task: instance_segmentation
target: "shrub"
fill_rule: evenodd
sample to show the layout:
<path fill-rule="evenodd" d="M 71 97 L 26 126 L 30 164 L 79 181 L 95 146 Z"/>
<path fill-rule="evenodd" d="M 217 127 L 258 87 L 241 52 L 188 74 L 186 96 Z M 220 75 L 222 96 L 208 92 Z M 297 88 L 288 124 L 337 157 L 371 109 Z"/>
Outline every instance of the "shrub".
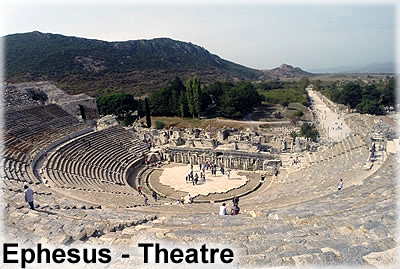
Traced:
<path fill-rule="evenodd" d="M 304 114 L 304 112 L 300 110 L 298 110 L 294 112 L 293 115 L 295 117 L 302 117 Z"/>
<path fill-rule="evenodd" d="M 155 129 L 163 129 L 165 127 L 165 123 L 162 121 L 157 120 L 156 122 L 155 120 Z"/>

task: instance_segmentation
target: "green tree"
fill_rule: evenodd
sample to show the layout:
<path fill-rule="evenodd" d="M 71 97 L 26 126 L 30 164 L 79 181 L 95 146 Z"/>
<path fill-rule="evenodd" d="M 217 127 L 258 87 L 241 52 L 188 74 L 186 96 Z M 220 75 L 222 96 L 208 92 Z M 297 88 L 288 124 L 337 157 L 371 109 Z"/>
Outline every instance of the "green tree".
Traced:
<path fill-rule="evenodd" d="M 221 115 L 228 117 L 239 118 L 252 111 L 254 107 L 261 103 L 261 97 L 252 83 L 248 82 L 243 82 L 235 86 L 224 92 L 221 100 L 220 111 Z"/>
<path fill-rule="evenodd" d="M 347 82 L 343 87 L 343 89 L 341 95 L 341 102 L 350 106 L 350 108 L 355 108 L 360 101 L 361 101 L 363 93 L 360 84 L 352 82 Z"/>
<path fill-rule="evenodd" d="M 396 85 L 394 76 L 383 83 L 383 87 L 381 90 L 382 100 L 381 105 L 394 107 L 396 103 Z"/>
<path fill-rule="evenodd" d="M 168 82 L 167 86 L 164 87 L 157 91 L 152 93 L 149 97 L 149 104 L 153 115 L 176 116 L 181 114 L 181 109 L 182 99 L 179 97 L 185 92 L 185 88 L 183 85 L 181 80 L 177 77 L 173 80 Z"/>
<path fill-rule="evenodd" d="M 294 141 L 295 139 L 298 135 L 296 131 L 292 131 L 290 134 L 290 135 L 293 139 Z"/>
<path fill-rule="evenodd" d="M 313 90 L 318 91 L 322 90 L 321 89 L 321 80 L 316 80 L 314 81 L 313 82 Z"/>
<path fill-rule="evenodd" d="M 179 107 L 178 100 L 177 96 L 176 91 L 175 89 L 172 89 L 171 94 L 169 100 L 169 109 L 172 115 L 178 115 L 179 113 Z"/>
<path fill-rule="evenodd" d="M 225 91 L 227 91 L 234 86 L 234 84 L 230 82 L 224 82 L 216 81 L 216 82 L 209 84 L 206 88 L 205 86 L 204 92 L 210 96 L 212 103 L 213 103 L 218 107 L 220 106 L 220 102 L 222 98 L 221 98 Z"/>
<path fill-rule="evenodd" d="M 302 77 L 301 78 L 298 83 L 298 87 L 303 90 L 307 89 L 306 88 L 310 83 L 309 79 L 307 78 L 309 77 L 304 76 Z"/>
<path fill-rule="evenodd" d="M 108 115 L 112 114 L 116 116 L 118 121 L 126 120 L 132 112 L 136 111 L 138 107 L 138 101 L 134 99 L 133 95 L 122 93 L 115 93 L 117 94 L 112 94 L 100 96 L 96 100 L 97 107 L 100 115 Z M 132 121 L 131 117 L 128 122 Z"/>
<path fill-rule="evenodd" d="M 314 124 L 306 123 L 305 121 L 301 127 L 300 134 L 308 139 L 312 140 L 313 141 L 317 141 L 315 140 L 319 137 L 319 133 Z"/>
<path fill-rule="evenodd" d="M 372 84 L 368 84 L 363 87 L 362 91 L 363 95 L 362 94 L 362 99 L 367 99 L 374 100 L 379 102 L 379 101 L 381 97 L 381 92 L 377 89 L 377 85 L 374 83 Z"/>
<path fill-rule="evenodd" d="M 148 101 L 148 98 L 145 98 L 145 104 L 146 120 L 146 124 L 148 128 L 151 128 L 151 122 L 150 109 Z"/>
<path fill-rule="evenodd" d="M 374 100 L 366 98 L 365 98 L 358 104 L 357 104 L 356 108 L 358 112 L 364 114 L 366 113 L 376 115 L 384 114 L 384 110 L 383 105 L 380 104 L 379 100 Z"/>
<path fill-rule="evenodd" d="M 143 99 L 139 99 L 138 102 L 138 114 L 139 118 L 144 117 L 145 115 L 145 103 Z"/>
<path fill-rule="evenodd" d="M 185 93 L 185 91 L 182 91 L 180 94 L 178 104 L 179 102 L 179 115 L 182 117 L 184 117 L 186 113 L 187 109 L 188 111 L 187 105 Z"/>
<path fill-rule="evenodd" d="M 195 76 L 187 80 L 186 85 L 186 89 L 187 101 L 189 110 L 193 117 L 194 118 L 196 113 L 200 118 L 199 112 L 200 114 L 200 82 L 199 77 Z"/>

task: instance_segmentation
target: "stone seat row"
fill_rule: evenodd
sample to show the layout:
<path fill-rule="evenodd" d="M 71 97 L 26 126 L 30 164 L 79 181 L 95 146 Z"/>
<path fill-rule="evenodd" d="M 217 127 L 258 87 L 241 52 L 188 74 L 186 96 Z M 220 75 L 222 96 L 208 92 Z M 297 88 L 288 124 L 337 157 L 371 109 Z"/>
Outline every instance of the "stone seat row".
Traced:
<path fill-rule="evenodd" d="M 81 185 L 89 185 L 93 183 L 97 185 L 99 181 L 105 184 L 116 185 L 127 185 L 124 175 L 130 163 L 138 162 L 143 154 L 147 153 L 147 149 L 140 140 L 132 141 L 138 144 L 135 152 L 128 151 L 127 149 L 118 143 L 112 142 L 104 134 L 105 130 L 84 135 L 60 147 L 45 160 L 43 172 L 56 186 L 73 186 L 78 187 Z M 122 137 L 127 132 L 120 127 L 119 131 Z"/>
<path fill-rule="evenodd" d="M 2 177 L 6 180 L 13 180 L 21 182 L 25 182 L 31 184 L 39 184 L 40 182 L 39 180 L 34 177 L 32 178 L 27 171 L 29 164 L 22 162 L 21 162 L 17 160 L 4 158 L 3 163 L 1 169 Z"/>
<path fill-rule="evenodd" d="M 366 146 L 365 142 L 358 136 L 351 136 L 339 142 L 339 143 L 335 144 L 324 150 L 319 152 L 315 152 L 305 153 L 300 160 L 302 163 L 301 167 L 305 167 L 310 165 L 314 165 L 325 161 L 329 161 L 339 156 L 343 155 L 348 156 L 352 150 L 355 150 Z"/>
<path fill-rule="evenodd" d="M 5 135 L 5 151 L 3 155 L 8 158 L 15 158 L 19 161 L 24 162 L 29 162 L 31 157 L 38 153 L 45 146 L 62 137 L 78 131 L 84 129 L 85 125 L 81 123 L 76 119 L 56 105 L 52 104 L 51 105 L 39 106 L 23 109 L 8 111 L 5 114 L 5 127 L 4 131 Z"/>
<path fill-rule="evenodd" d="M 255 196 L 247 201 L 251 204 L 260 203 L 267 206 L 273 201 L 281 201 L 282 204 L 287 203 L 291 203 L 295 201 L 302 201 L 311 200 L 326 194 L 337 191 L 337 185 L 341 177 L 344 181 L 346 188 L 354 184 L 359 184 L 359 179 L 368 176 L 369 172 L 362 169 L 363 161 L 367 153 L 363 149 L 353 150 L 349 155 L 341 155 L 336 157 L 333 161 L 323 162 L 317 165 L 308 166 L 295 170 L 288 170 L 284 177 L 279 176 L 271 187 L 262 195 Z"/>
<path fill-rule="evenodd" d="M 70 173 L 53 170 L 48 170 L 48 177 L 52 182 L 54 184 L 50 184 L 54 187 L 63 188 L 69 188 L 73 189 L 99 191 L 113 193 L 120 193 L 129 194 L 129 196 L 133 189 L 127 186 L 116 184 L 113 182 L 102 180 L 95 178 L 91 178 L 83 176 Z"/>

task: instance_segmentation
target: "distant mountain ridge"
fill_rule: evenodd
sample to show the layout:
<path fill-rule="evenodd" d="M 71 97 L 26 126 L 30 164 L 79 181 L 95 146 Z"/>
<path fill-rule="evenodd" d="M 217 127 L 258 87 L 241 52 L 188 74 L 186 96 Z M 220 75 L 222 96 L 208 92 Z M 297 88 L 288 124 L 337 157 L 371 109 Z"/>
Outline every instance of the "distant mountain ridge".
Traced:
<path fill-rule="evenodd" d="M 264 80 L 279 77 L 294 77 L 313 74 L 305 72 L 299 68 L 294 68 L 288 65 L 283 65 L 272 70 L 259 70 L 246 67 L 223 59 L 211 53 L 204 48 L 191 43 L 173 40 L 169 38 L 157 38 L 149 40 L 135 40 L 120 42 L 111 42 L 46 33 L 35 32 L 8 35 L 4 37 L 6 79 L 10 82 L 15 82 L 45 80 L 54 80 L 58 86 L 72 94 L 84 92 L 93 95 L 99 95 L 106 89 L 113 89 L 138 95 L 147 94 L 164 86 L 168 80 L 172 80 L 178 75 L 183 81 L 195 74 L 199 76 L 202 82 L 210 82 L 218 80 Z"/>

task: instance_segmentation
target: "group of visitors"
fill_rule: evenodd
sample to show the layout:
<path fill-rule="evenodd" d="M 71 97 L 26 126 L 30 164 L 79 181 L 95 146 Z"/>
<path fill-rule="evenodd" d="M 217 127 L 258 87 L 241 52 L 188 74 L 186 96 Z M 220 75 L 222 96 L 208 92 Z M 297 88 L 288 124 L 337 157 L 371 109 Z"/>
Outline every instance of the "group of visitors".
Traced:
<path fill-rule="evenodd" d="M 292 164 L 292 165 L 296 165 L 300 163 L 300 161 L 298 157 L 295 158 L 297 159 L 293 159 Z"/>
<path fill-rule="evenodd" d="M 208 160 L 207 163 L 202 165 L 203 164 L 199 164 L 200 169 L 205 175 L 205 170 L 211 170 L 211 174 L 215 176 L 216 176 L 217 172 L 217 165 L 214 163 L 210 163 Z M 220 170 L 220 172 L 224 175 L 225 172 L 223 167 L 221 167 Z"/>
<path fill-rule="evenodd" d="M 194 184 L 192 185 L 197 185 L 199 180 L 199 178 L 198 173 L 193 173 L 193 169 L 185 178 L 185 181 L 186 183 L 191 182 Z M 204 181 L 205 181 L 205 173 L 204 175 L 201 171 L 200 179 Z"/>
<path fill-rule="evenodd" d="M 146 206 L 149 205 L 148 202 L 148 198 L 142 191 L 142 189 L 140 185 L 137 186 L 137 190 L 139 194 L 139 195 L 143 195 L 144 202 Z M 156 202 L 158 198 L 158 197 L 156 192 L 154 191 L 153 190 L 152 195 L 153 198 Z"/>
<path fill-rule="evenodd" d="M 233 205 L 230 212 L 230 215 L 238 215 L 240 211 L 240 209 L 238 205 L 239 201 L 239 198 L 235 196 L 232 200 Z M 223 203 L 220 207 L 219 211 L 219 215 L 228 215 L 226 204 L 227 203 Z"/>
<path fill-rule="evenodd" d="M 177 204 L 184 204 L 185 202 L 185 200 L 188 204 L 192 204 L 193 202 L 193 198 L 190 194 L 190 193 L 185 197 L 181 196 L 180 199 L 177 199 Z"/>

